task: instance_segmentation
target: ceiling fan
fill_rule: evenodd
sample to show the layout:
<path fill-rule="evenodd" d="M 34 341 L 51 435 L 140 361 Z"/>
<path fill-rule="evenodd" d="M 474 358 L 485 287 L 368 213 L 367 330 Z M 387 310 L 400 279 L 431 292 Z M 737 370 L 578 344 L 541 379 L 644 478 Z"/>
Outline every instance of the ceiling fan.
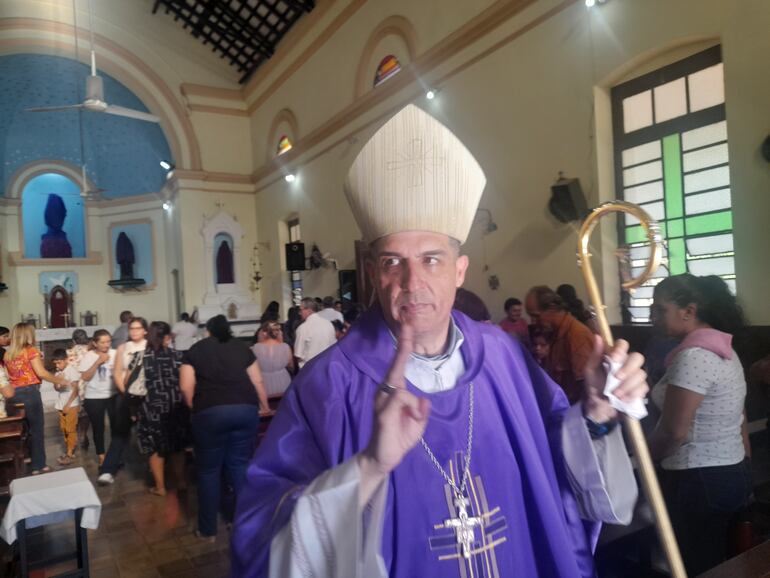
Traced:
<path fill-rule="evenodd" d="M 96 60 L 94 46 L 93 25 L 91 0 L 88 0 L 90 43 L 90 52 L 91 74 L 86 79 L 85 100 L 79 104 L 47 107 L 38 107 L 25 109 L 29 112 L 45 112 L 67 110 L 83 110 L 103 113 L 156 123 L 160 122 L 160 118 L 152 114 L 107 103 L 104 98 L 104 87 L 103 78 L 97 75 Z M 77 29 L 76 0 L 73 1 L 76 59 L 79 53 Z"/>

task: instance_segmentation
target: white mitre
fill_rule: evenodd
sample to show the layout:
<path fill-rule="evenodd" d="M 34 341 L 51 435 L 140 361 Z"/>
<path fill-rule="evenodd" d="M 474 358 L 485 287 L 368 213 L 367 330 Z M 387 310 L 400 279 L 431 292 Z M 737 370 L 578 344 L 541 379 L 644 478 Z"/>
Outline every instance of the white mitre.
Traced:
<path fill-rule="evenodd" d="M 345 192 L 365 241 L 370 242 L 390 234 L 407 231 L 426 231 L 444 234 L 464 243 L 471 228 L 486 180 L 480 165 L 459 139 L 445 126 L 421 109 L 411 104 L 401 110 L 377 131 L 358 154 L 349 172 L 345 185 Z"/>

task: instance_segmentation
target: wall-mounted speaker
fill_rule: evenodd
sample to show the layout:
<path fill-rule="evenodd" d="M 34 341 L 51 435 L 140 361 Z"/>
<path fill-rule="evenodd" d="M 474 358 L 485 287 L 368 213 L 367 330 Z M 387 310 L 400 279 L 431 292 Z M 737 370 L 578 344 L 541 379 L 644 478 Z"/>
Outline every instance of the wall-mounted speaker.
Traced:
<path fill-rule="evenodd" d="M 770 136 L 768 136 L 764 141 L 761 148 L 763 157 L 766 161 L 770 162 Z"/>
<path fill-rule="evenodd" d="M 587 204 L 580 184 L 579 179 L 570 179 L 560 178 L 551 188 L 551 197 L 548 204 L 549 211 L 558 220 L 563 223 L 567 223 L 573 221 L 580 221 L 584 219 L 588 213 Z"/>
<path fill-rule="evenodd" d="M 293 242 L 285 244 L 286 267 L 288 271 L 300 271 L 306 269 L 305 250 L 304 243 L 296 242 Z"/>

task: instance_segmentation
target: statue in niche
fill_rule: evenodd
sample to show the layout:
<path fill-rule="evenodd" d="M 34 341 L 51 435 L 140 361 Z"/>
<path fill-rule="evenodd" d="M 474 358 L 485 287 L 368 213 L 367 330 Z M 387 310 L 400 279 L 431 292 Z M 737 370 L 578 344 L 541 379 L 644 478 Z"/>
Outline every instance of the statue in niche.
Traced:
<path fill-rule="evenodd" d="M 121 231 L 118 235 L 115 248 L 115 260 L 119 267 L 120 274 L 118 279 L 108 281 L 108 285 L 116 289 L 137 288 L 147 282 L 142 278 L 136 278 L 134 274 L 135 256 L 135 252 L 133 243 L 125 232 Z"/>
<path fill-rule="evenodd" d="M 228 319 L 237 319 L 238 317 L 238 308 L 236 303 L 232 302 L 228 305 L 227 310 L 227 315 Z"/>
<path fill-rule="evenodd" d="M 41 243 L 40 248 L 41 258 L 72 258 L 72 248 L 63 229 L 63 225 L 66 218 L 67 212 L 63 199 L 59 195 L 51 193 L 48 197 L 44 213 L 44 219 L 45 223 L 48 228 L 47 232 L 41 236 Z"/>
<path fill-rule="evenodd" d="M 128 280 L 134 278 L 134 274 L 135 254 L 133 244 L 125 232 L 120 232 L 116 242 L 116 260 L 119 266 L 120 272 L 120 280 Z"/>
<path fill-rule="evenodd" d="M 227 240 L 223 240 L 218 248 L 216 258 L 216 276 L 217 284 L 234 284 L 234 267 L 232 250 Z"/>

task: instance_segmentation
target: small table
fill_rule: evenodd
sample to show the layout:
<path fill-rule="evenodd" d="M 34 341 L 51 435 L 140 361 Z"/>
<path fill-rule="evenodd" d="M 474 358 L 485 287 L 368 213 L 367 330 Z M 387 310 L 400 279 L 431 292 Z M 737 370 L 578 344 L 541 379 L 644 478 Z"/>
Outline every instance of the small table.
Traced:
<path fill-rule="evenodd" d="M 43 560 L 29 565 L 27 548 L 27 529 L 60 522 L 72 519 L 74 514 L 77 551 L 63 559 L 77 558 L 78 569 L 61 574 L 56 578 L 87 578 L 89 574 L 87 542 L 87 529 L 97 529 L 101 512 L 101 502 L 83 468 L 75 468 L 40 475 L 16 479 L 10 485 L 11 498 L 0 527 L 0 536 L 10 545 L 18 538 L 22 577 L 26 578 L 30 569 L 62 561 L 61 557 Z"/>

